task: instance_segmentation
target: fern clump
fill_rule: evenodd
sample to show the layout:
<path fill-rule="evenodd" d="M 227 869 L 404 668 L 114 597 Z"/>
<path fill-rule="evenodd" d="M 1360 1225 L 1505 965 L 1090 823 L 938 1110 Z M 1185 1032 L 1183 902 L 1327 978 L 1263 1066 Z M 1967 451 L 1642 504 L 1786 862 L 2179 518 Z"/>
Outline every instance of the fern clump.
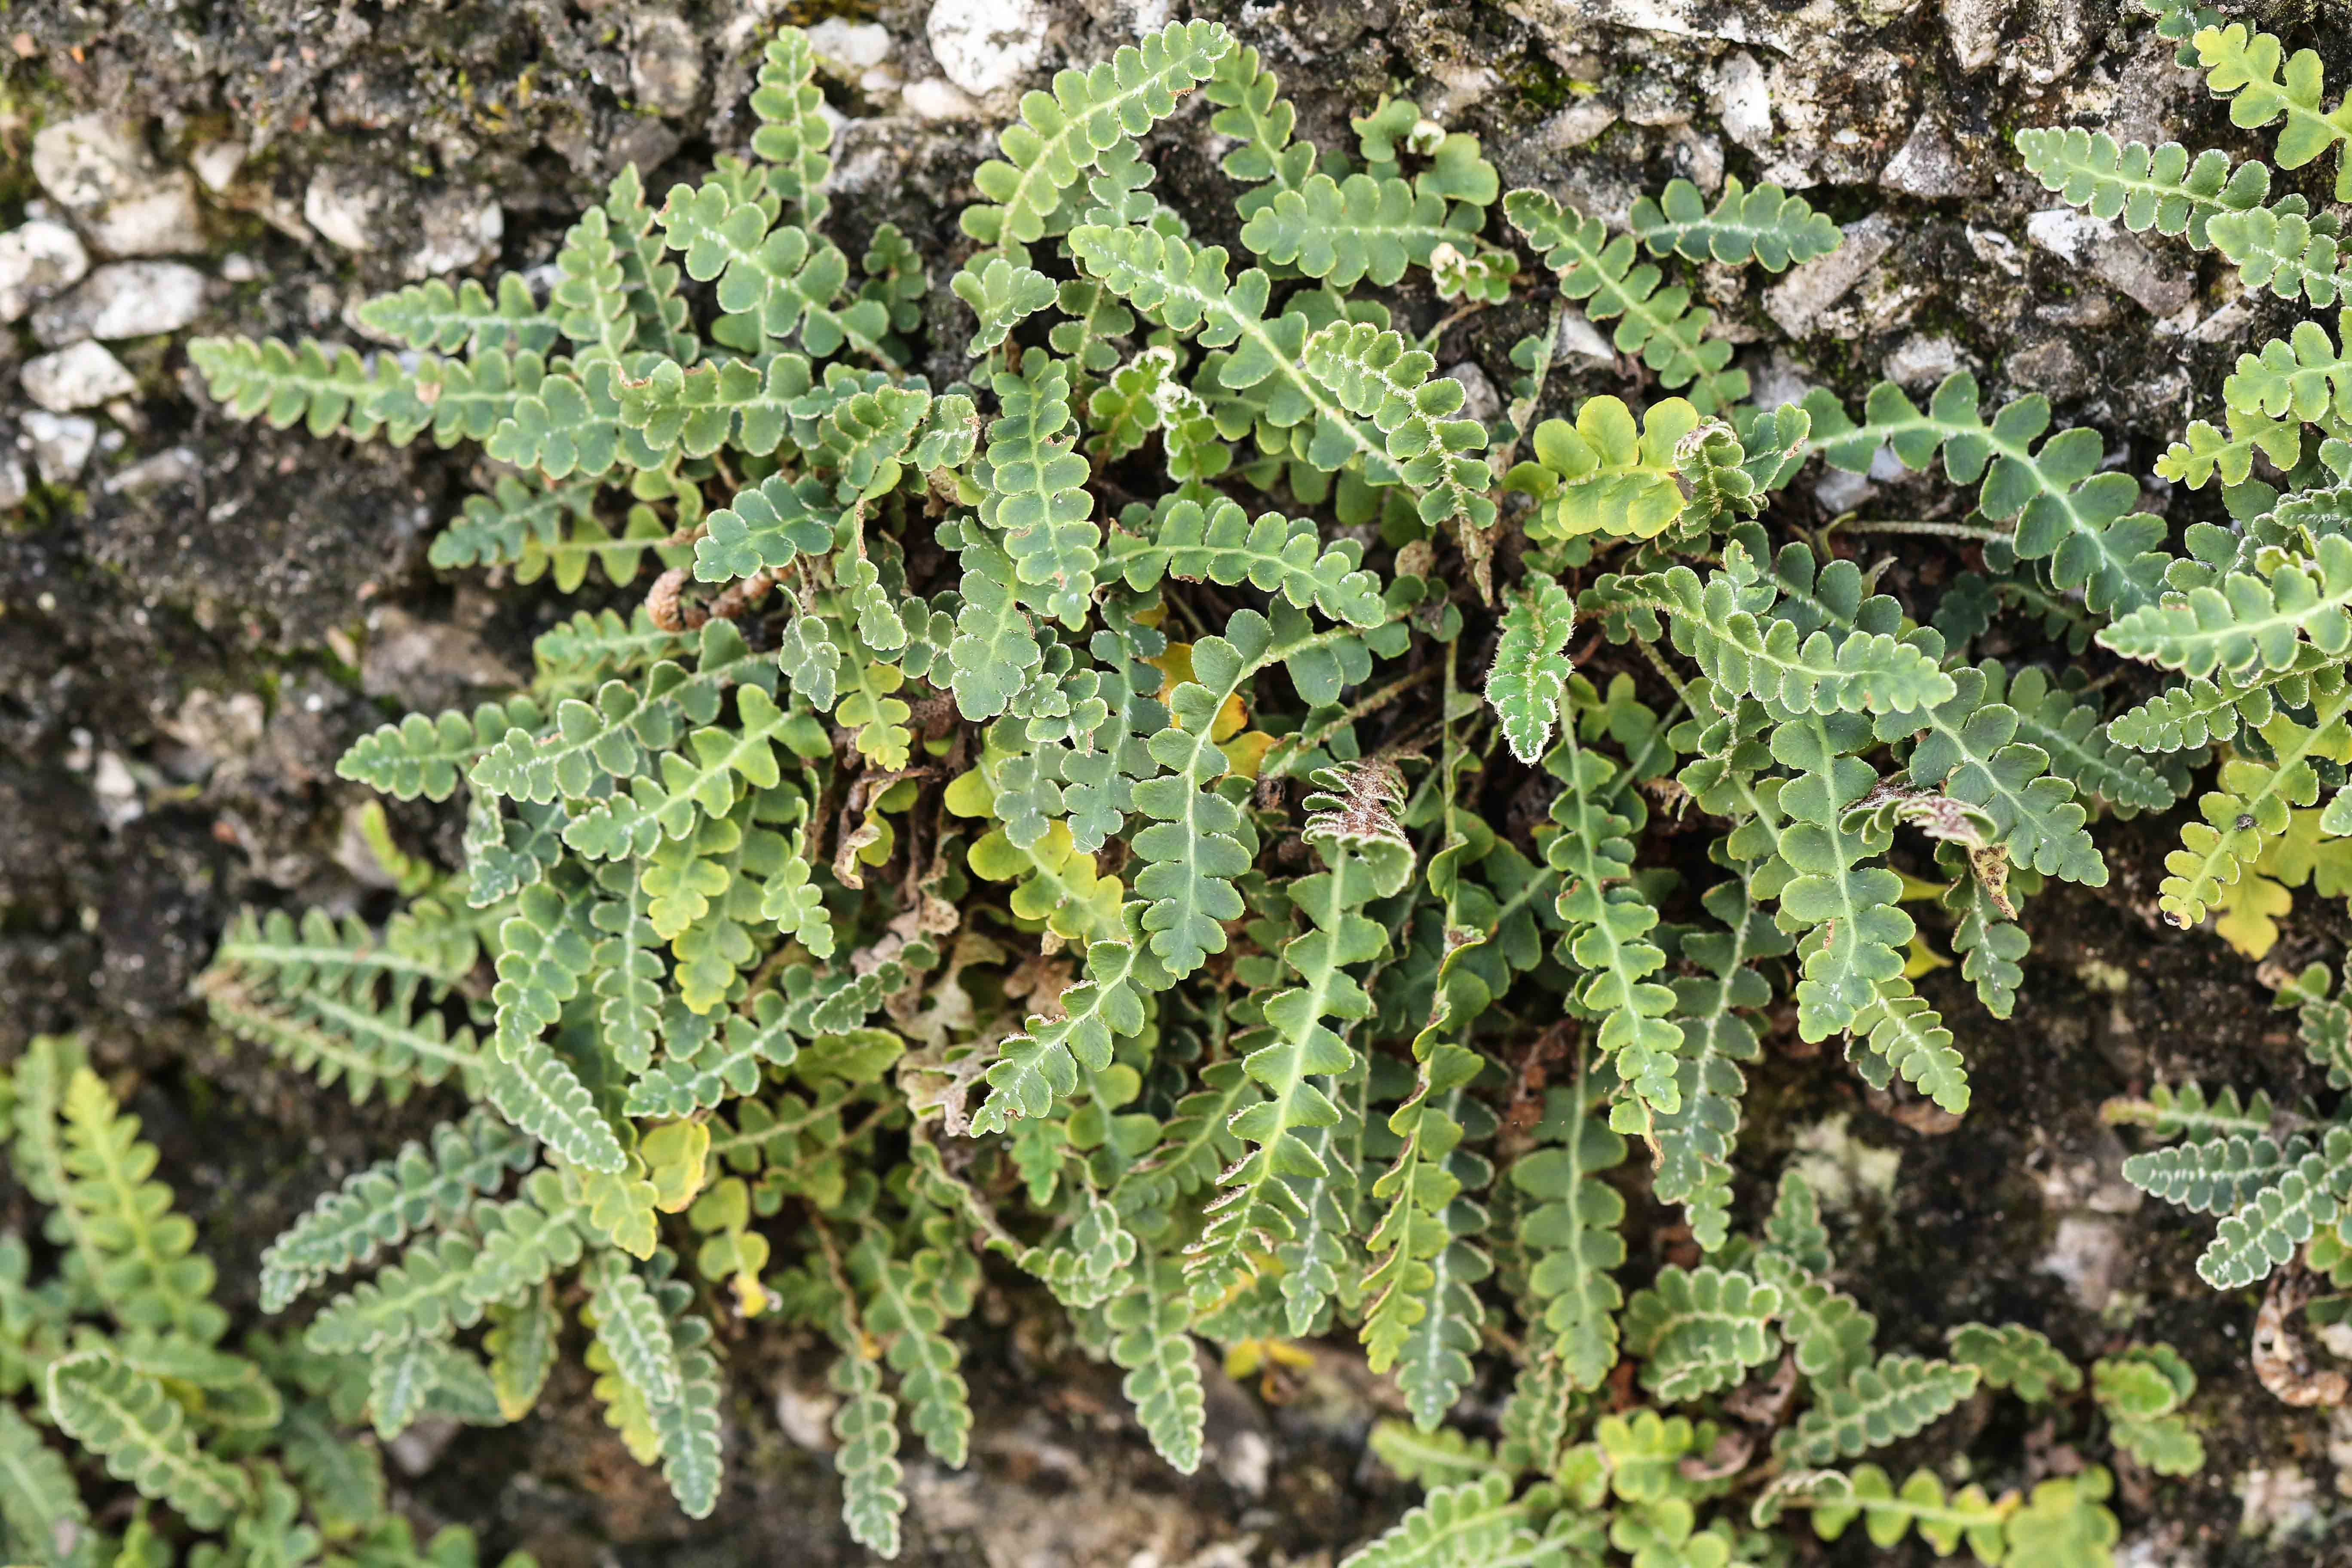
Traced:
<path fill-rule="evenodd" d="M 2188 773 L 2159 756 L 2251 736 L 2166 907 L 2193 921 L 2304 824 L 2346 763 L 2347 548 L 2298 491 L 2278 497 L 2260 550 L 2178 557 L 2095 431 L 2058 429 L 2039 396 L 1988 409 L 1973 378 L 1763 407 L 1696 288 L 1700 266 L 1781 271 L 1832 253 L 1838 226 L 1777 186 L 1667 184 L 1619 232 L 1538 189 L 1506 190 L 1476 138 L 1383 98 L 1336 148 L 1309 145 L 1262 58 L 1213 21 L 1171 25 L 1029 97 L 982 168 L 944 321 L 907 239 L 885 225 L 857 262 L 824 231 L 827 132 L 806 37 L 786 27 L 764 49 L 751 152 L 655 199 L 629 170 L 563 238 L 551 288 L 420 285 L 361 311 L 407 353 L 207 339 L 194 359 L 231 413 L 362 437 L 477 442 L 499 476 L 447 526 L 433 559 L 595 596 L 539 639 L 530 689 L 462 712 L 394 717 L 345 754 L 344 778 L 464 813 L 464 865 L 417 871 L 390 923 L 240 915 L 200 987 L 221 1026 L 359 1096 L 434 1091 L 472 1109 L 327 1194 L 264 1258 L 265 1305 L 315 1301 L 302 1352 L 364 1365 L 364 1414 L 387 1436 L 430 1411 L 513 1422 L 575 1351 L 619 1435 L 697 1517 L 719 1506 L 741 1333 L 784 1327 L 828 1347 L 845 1520 L 884 1556 L 903 1544 L 908 1449 L 963 1465 L 974 1421 L 958 1332 L 988 1282 L 1026 1277 L 1120 1374 L 1138 1425 L 1179 1470 L 1202 1461 L 1206 1402 L 1194 1349 L 1352 1333 L 1412 1417 L 1375 1441 L 1430 1497 L 1357 1563 L 1494 1561 L 1751 1561 L 1783 1516 L 2029 1564 L 2043 1539 L 2113 1537 L 2100 1468 L 2020 1497 L 1874 1466 L 1985 1385 L 2047 1404 L 2084 1385 L 2057 1348 L 2018 1325 L 1972 1325 L 1949 1347 L 1889 1343 L 1838 1278 L 1817 1204 L 1793 1176 L 1761 1228 L 1740 1225 L 1735 1172 L 1746 1081 L 1780 997 L 1801 1041 L 1835 1042 L 1864 1084 L 1958 1117 L 1983 1095 L 1940 1001 L 2011 1015 L 2030 947 L 2021 909 L 2050 880 L 2102 886 L 2101 818 L 2170 807 Z M 1784 504 L 1809 463 L 1866 472 L 1885 455 L 1957 486 L 1986 569 L 1930 604 L 1898 596 Z M 2027 142 L 2029 168 L 2094 207 L 2200 244 L 2263 207 L 2268 185 L 2205 159 L 2055 133 Z M 2236 1280 L 2337 1218 L 2342 1139 L 2179 1177 L 2247 1204 L 2218 1273 Z M 2115 721 L 2081 677 L 2004 662 L 1984 631 L 2006 605 L 2055 605 L 2186 684 Z M 2228 473 L 2345 405 L 2336 342 L 2320 333 L 2241 370 L 2246 436 L 2192 436 L 2183 464 Z M 2091 1373 L 2112 1446 L 2178 1470 L 2194 1452 L 2187 1369 L 2149 1348 Z M 1142 140 L 1197 92 L 1225 139 L 1240 251 L 1161 199 Z M 1502 415 L 1475 399 L 1428 298 L 1465 313 L 1536 307 Z M 1545 378 L 1559 322 L 1576 309 L 1612 327 L 1655 391 L 1565 398 Z M 1660 1268 L 1627 1246 L 1625 1189 L 1641 1169 L 1688 1221 L 1694 1255 Z M 163 1245 L 126 1284 L 160 1333 L 209 1323 L 186 1260 Z M 1498 1443 L 1445 1426 L 1499 1345 L 1519 1350 Z M 1674 802 L 1692 854 L 1656 855 L 1657 801 Z M 1769 1442 L 1726 1424 L 1773 1381 Z M 1943 940 L 1962 988 L 1915 986 Z"/>

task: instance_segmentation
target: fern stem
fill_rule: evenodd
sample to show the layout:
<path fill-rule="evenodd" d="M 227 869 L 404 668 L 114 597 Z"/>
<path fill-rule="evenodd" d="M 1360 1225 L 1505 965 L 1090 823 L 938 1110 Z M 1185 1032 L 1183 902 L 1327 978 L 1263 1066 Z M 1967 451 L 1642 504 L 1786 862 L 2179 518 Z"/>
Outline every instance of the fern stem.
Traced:
<path fill-rule="evenodd" d="M 1963 538 L 1989 542 L 2009 542 L 2014 538 L 2011 530 L 1929 520 L 1874 520 L 1852 521 L 1842 516 L 1820 530 L 1820 537 L 1824 538 L 1834 532 L 1924 534 Z"/>

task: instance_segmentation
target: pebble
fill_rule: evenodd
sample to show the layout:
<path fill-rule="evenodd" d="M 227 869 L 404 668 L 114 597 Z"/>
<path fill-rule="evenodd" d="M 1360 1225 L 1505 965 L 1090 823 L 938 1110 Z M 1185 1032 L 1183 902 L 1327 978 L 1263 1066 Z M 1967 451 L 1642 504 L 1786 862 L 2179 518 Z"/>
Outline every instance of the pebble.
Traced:
<path fill-rule="evenodd" d="M 887 29 L 877 23 L 854 23 L 837 16 L 819 21 L 806 29 L 811 46 L 817 57 L 859 70 L 881 65 L 893 52 L 893 40 Z"/>
<path fill-rule="evenodd" d="M 948 79 L 967 93 L 982 98 L 1013 87 L 1043 62 L 1051 12 L 1039 0 L 935 0 L 926 22 L 926 35 L 931 51 Z"/>
<path fill-rule="evenodd" d="M 0 510 L 6 510 L 20 505 L 30 493 L 23 461 L 12 451 L 0 450 Z"/>
<path fill-rule="evenodd" d="M 205 276 L 193 268 L 177 262 L 133 261 L 112 263 L 96 269 L 77 289 L 46 301 L 33 315 L 32 328 L 42 344 L 54 347 L 85 339 L 117 341 L 173 331 L 194 321 L 203 308 Z"/>
<path fill-rule="evenodd" d="M 944 78 L 928 78 L 905 86 L 900 96 L 901 103 L 908 111 L 920 119 L 938 121 L 972 119 L 979 115 L 979 107 L 966 92 Z"/>
<path fill-rule="evenodd" d="M 0 323 L 21 319 L 37 300 L 80 279 L 89 269 L 89 258 L 79 237 L 62 223 L 37 219 L 0 237 Z"/>
<path fill-rule="evenodd" d="M 21 418 L 22 432 L 43 483 L 53 485 L 69 484 L 79 478 L 98 443 L 97 422 L 84 416 L 58 414 L 40 410 L 27 410 Z"/>
<path fill-rule="evenodd" d="M 1614 364 L 1616 355 L 1610 340 L 1584 316 L 1572 310 L 1562 313 L 1552 361 L 1554 364 L 1580 363 L 1593 367 L 1607 367 Z"/>
<path fill-rule="evenodd" d="M 44 128 L 33 139 L 30 161 L 35 177 L 53 200 L 76 212 L 90 211 L 143 189 L 152 178 L 151 163 L 134 124 L 100 113 L 93 113 L 68 119 Z"/>
<path fill-rule="evenodd" d="M 1960 350 L 1950 336 L 1915 333 L 1895 348 L 1883 363 L 1883 374 L 1901 386 L 1915 387 L 1937 383 L 1960 367 Z"/>
<path fill-rule="evenodd" d="M 1538 132 L 1538 140 L 1546 146 L 1558 150 L 1570 150 L 1592 142 L 1620 118 L 1615 108 L 1596 100 L 1587 100 L 1565 107 L 1549 118 Z"/>
<path fill-rule="evenodd" d="M 114 355 L 94 342 L 84 342 L 27 362 L 20 372 L 23 389 L 37 404 L 56 413 L 68 413 L 96 405 L 136 391 L 136 381 Z"/>
<path fill-rule="evenodd" d="M 1982 195 L 1989 186 L 1980 171 L 1963 156 L 1942 120 L 1933 113 L 1921 116 L 1908 138 L 1879 174 L 1880 185 L 1900 193 L 1929 199 Z"/>
<path fill-rule="evenodd" d="M 190 163 L 198 178 L 207 188 L 215 193 L 225 192 L 236 177 L 247 157 L 246 146 L 237 141 L 221 140 L 204 142 L 191 154 Z"/>

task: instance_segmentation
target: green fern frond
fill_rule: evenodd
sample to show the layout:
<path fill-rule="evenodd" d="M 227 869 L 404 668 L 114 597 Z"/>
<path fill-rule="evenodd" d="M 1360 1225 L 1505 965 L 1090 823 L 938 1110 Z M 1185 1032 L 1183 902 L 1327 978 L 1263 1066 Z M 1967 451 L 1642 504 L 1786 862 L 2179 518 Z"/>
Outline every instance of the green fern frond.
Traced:
<path fill-rule="evenodd" d="M 1024 97 L 1021 118 L 999 137 L 1003 160 L 982 163 L 972 177 L 986 203 L 965 209 L 963 230 L 990 247 L 1034 244 L 1046 236 L 1048 224 L 1084 171 L 1122 139 L 1139 136 L 1173 110 L 1179 96 L 1209 79 L 1234 42 L 1220 23 L 1173 23 L 1088 68 L 1056 72 L 1051 94 L 1034 91 Z"/>
<path fill-rule="evenodd" d="M 1697 187 L 1686 179 L 1671 180 L 1657 198 L 1643 196 L 1633 207 L 1627 226 L 1654 256 L 1678 255 L 1686 260 L 1739 266 L 1752 262 L 1773 273 L 1831 253 L 1843 238 L 1836 222 L 1772 183 L 1748 189 L 1735 176 L 1727 176 L 1716 205 L 1709 209 Z"/>
<path fill-rule="evenodd" d="M 1625 1261 L 1625 1245 L 1617 1228 L 1625 1216 L 1624 1200 L 1600 1175 L 1623 1163 L 1626 1143 L 1601 1118 L 1588 1114 L 1580 1089 L 1550 1090 L 1536 1133 L 1542 1145 L 1510 1164 L 1510 1182 L 1537 1204 L 1519 1221 L 1517 1241 L 1533 1258 L 1526 1283 L 1560 1364 L 1574 1387 L 1597 1389 L 1615 1363 L 1618 1332 L 1616 1312 L 1624 1299 L 1611 1272 Z"/>
<path fill-rule="evenodd" d="M 1366 279 L 1381 287 L 1395 284 L 1411 266 L 1428 268 L 1438 247 L 1474 247 L 1482 214 L 1469 204 L 1449 205 L 1435 194 L 1418 194 L 1402 178 L 1375 179 L 1360 172 L 1337 182 L 1328 174 L 1313 174 L 1295 188 L 1277 190 L 1249 216 L 1242 230 L 1243 244 L 1272 265 L 1289 266 L 1336 289 L 1347 289 Z"/>
<path fill-rule="evenodd" d="M 198 1530 L 217 1530 L 253 1500 L 252 1484 L 245 1471 L 202 1450 L 190 1430 L 184 1412 L 159 1380 L 138 1372 L 103 1350 L 83 1351 L 51 1363 L 46 1375 L 45 1402 L 48 1415 L 66 1435 L 104 1458 L 110 1473 L 133 1484 L 143 1496 L 164 1502 Z"/>
<path fill-rule="evenodd" d="M 466 1212 L 477 1195 L 494 1193 L 509 1173 L 528 1169 L 536 1157 L 533 1142 L 478 1110 L 459 1121 L 441 1124 L 432 1133 L 430 1149 L 412 1140 L 394 1156 L 355 1173 L 320 1197 L 305 1215 L 278 1236 L 261 1257 L 260 1293 L 265 1310 L 278 1311 L 297 1296 L 332 1274 L 368 1264 L 383 1247 L 400 1245 L 417 1231 L 442 1226 Z"/>
<path fill-rule="evenodd" d="M 750 104 L 760 123 L 751 135 L 751 153 L 767 164 L 767 189 L 798 209 L 801 221 L 811 226 L 822 222 L 830 205 L 824 187 L 834 165 L 827 151 L 832 140 L 831 122 L 825 118 L 823 90 L 814 81 L 815 56 L 806 34 L 799 27 L 783 27 L 766 44 Z"/>
<path fill-rule="evenodd" d="M 2243 128 L 2259 128 L 2283 119 L 2273 155 L 2280 167 L 2291 170 L 2305 165 L 2352 136 L 2352 110 L 2340 103 L 2333 111 L 2321 109 L 2325 72 L 2318 54 L 2307 48 L 2284 58 L 2284 46 L 2276 37 L 2237 22 L 2224 26 L 2205 26 L 2191 38 L 2212 96 L 2230 100 L 2231 123 Z M 2334 192 L 2336 201 L 2352 200 L 2352 163 L 2340 163 Z"/>
<path fill-rule="evenodd" d="M 2209 149 L 2192 156 L 2180 143 L 2168 142 L 2154 147 L 2138 141 L 2118 143 L 2112 135 L 2078 127 L 2026 127 L 2015 132 L 2014 143 L 2026 170 L 2065 201 L 2102 219 L 2120 219 L 2127 230 L 2185 237 L 2193 249 L 2204 250 L 2221 239 L 2208 228 L 2218 217 L 2227 223 L 2250 211 L 2262 211 L 2270 187 L 2269 167 L 2257 160 L 2233 164 L 2225 153 Z"/>
<path fill-rule="evenodd" d="M 1912 1435 L 1958 1405 L 1975 1389 L 1980 1375 L 1976 1366 L 1891 1354 L 1881 1356 L 1874 1365 L 1858 1369 L 1847 1382 L 1816 1389 L 1816 1405 L 1776 1439 L 1776 1449 L 1790 1464 L 1816 1465 L 1854 1456 Z"/>

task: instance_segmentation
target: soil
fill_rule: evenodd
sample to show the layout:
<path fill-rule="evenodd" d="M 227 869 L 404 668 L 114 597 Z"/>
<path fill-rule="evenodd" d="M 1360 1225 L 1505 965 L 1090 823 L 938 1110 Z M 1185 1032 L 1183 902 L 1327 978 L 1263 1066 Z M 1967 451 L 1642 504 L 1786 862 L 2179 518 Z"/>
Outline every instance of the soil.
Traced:
<path fill-rule="evenodd" d="M 761 27 L 835 15 L 881 23 L 905 80 L 932 76 L 920 4 L 782 5 L 772 0 L 16 0 L 1 15 L 0 230 L 42 210 L 24 153 L 40 126 L 99 107 L 129 116 L 166 168 L 222 140 L 249 151 L 226 191 L 203 191 L 205 312 L 186 330 L 120 346 L 140 390 L 100 412 L 107 440 L 87 471 L 0 514 L 0 1060 L 35 1032 L 79 1031 L 145 1121 L 241 1320 L 250 1321 L 258 1250 L 322 1188 L 453 1110 L 447 1094 L 356 1104 L 209 1030 L 188 992 L 224 923 L 243 905 L 385 913 L 394 902 L 349 826 L 369 793 L 333 776 L 341 750 L 385 716 L 486 698 L 530 668 L 530 637 L 572 611 L 634 595 L 496 584 L 425 565 L 432 531 L 489 477 L 473 447 L 397 449 L 235 422 L 203 397 L 184 356 L 194 331 L 357 340 L 342 321 L 352 302 L 400 282 L 428 205 L 494 193 L 505 229 L 476 272 L 545 265 L 569 220 L 632 158 L 657 193 L 747 140 L 745 97 Z M 2052 205 L 2006 148 L 2014 127 L 2071 121 L 2259 153 L 2137 17 L 2100 0 L 1964 0 L 1861 6 L 1567 0 L 1514 5 L 1213 1 L 1200 7 L 1261 47 L 1300 107 L 1300 134 L 1333 143 L 1385 89 L 1482 134 L 1507 184 L 1538 183 L 1611 214 L 1673 175 L 1784 179 L 1844 223 L 1885 214 L 1902 237 L 1855 288 L 1780 346 L 1759 279 L 1708 271 L 1704 284 L 1756 377 L 1829 384 L 1852 404 L 1894 357 L 1941 341 L 2000 398 L 2038 390 L 2140 474 L 2242 351 L 2294 317 L 2251 302 L 2236 331 L 2177 331 L 2126 288 L 2026 242 L 2026 216 Z M 2159 1081 L 2264 1088 L 2283 1106 L 2328 1092 L 2247 963 L 2212 934 L 2169 928 L 2154 898 L 2187 807 L 2099 828 L 2111 882 L 2040 894 L 2016 1016 L 1997 1024 L 1948 969 L 1923 981 L 1969 1061 L 1976 1100 L 1956 1129 L 1868 1092 L 1835 1056 L 1776 1027 L 1752 1076 L 1738 1159 L 1748 1216 L 1792 1158 L 1854 1178 L 1833 1218 L 1840 1281 L 1881 1318 L 1881 1348 L 1933 1352 L 1948 1327 L 1974 1319 L 2034 1325 L 2076 1360 L 2162 1338 L 2195 1367 L 2206 1470 L 2181 1483 L 2126 1472 L 2118 1499 L 2132 1564 L 2352 1562 L 2327 1412 L 2287 1408 L 2255 1382 L 2246 1354 L 2258 1290 L 2217 1297 L 2192 1269 L 2211 1223 L 2131 1193 L 2100 1104 Z M 966 1343 L 978 1419 L 970 1469 L 952 1474 L 909 1455 L 909 1564 L 1332 1563 L 1414 1500 L 1363 1447 L 1393 1397 L 1340 1342 L 1271 1393 L 1211 1368 L 1211 1458 L 1189 1482 L 1159 1464 L 1125 1413 L 1115 1373 L 1076 1352 L 1036 1293 L 999 1270 Z M 734 1358 L 730 1491 L 714 1520 L 689 1527 L 598 1420 L 576 1366 L 517 1430 L 462 1433 L 401 1486 L 421 1523 L 459 1520 L 554 1568 L 602 1563 L 854 1563 L 828 1460 L 790 1436 L 823 1387 L 814 1347 L 764 1337 Z M 969 171 L 1003 116 L 927 121 L 850 73 L 828 85 L 845 121 L 833 232 L 853 254 L 885 218 L 916 239 L 945 319 Z M 2038 1429 L 1985 1399 L 1881 1460 L 1895 1473 L 1972 1443 L 1994 1487 L 2064 1470 L 2081 1412 Z M 1207 239 L 1239 246 L 1200 112 L 1187 111 L 1150 143 L 1162 186 Z M 1045 67 L 1098 58 L 1139 25 L 1129 0 L 1055 0 Z M 378 248 L 346 249 L 300 219 L 321 174 L 377 197 Z M 1735 56 L 1766 67 L 1777 122 L 1769 145 L 1730 136 L 1721 85 Z M 2231 305 L 2214 260 L 2150 238 L 2157 266 L 2201 320 Z M 1509 344 L 1533 322 L 1501 310 L 1448 333 L 1440 363 L 1473 360 L 1501 383 Z M 2348 921 L 2306 889 L 2276 956 L 2339 959 Z M 1927 124 L 1965 171 L 1938 191 L 1881 179 Z M 1636 1274 L 1674 1254 L 1675 1216 L 1637 1196 L 1627 1237 Z M 422 804 L 392 811 L 402 841 L 456 862 L 457 822 Z M 0 432 L 27 407 L 12 372 L 42 348 L 22 324 L 0 334 Z M 1877 515 L 1920 516 L 1948 492 L 1923 480 L 1880 485 Z M 1558 372 L 1555 397 L 1626 388 L 1622 365 Z M 2219 513 L 2210 493 L 2148 497 L 2177 525 Z M 1956 558 L 1904 542 L 1900 568 L 1932 584 Z M 1923 1561 L 1870 1550 L 1857 1531 L 1804 1561 Z M 1597 103 L 1619 117 L 1593 141 L 1571 146 L 1570 113 Z M 1800 522 L 1840 509 L 1801 484 L 1788 504 Z M 963 369 L 945 348 L 926 369 L 938 384 Z M 1994 58 L 1968 65 L 1987 25 Z"/>

